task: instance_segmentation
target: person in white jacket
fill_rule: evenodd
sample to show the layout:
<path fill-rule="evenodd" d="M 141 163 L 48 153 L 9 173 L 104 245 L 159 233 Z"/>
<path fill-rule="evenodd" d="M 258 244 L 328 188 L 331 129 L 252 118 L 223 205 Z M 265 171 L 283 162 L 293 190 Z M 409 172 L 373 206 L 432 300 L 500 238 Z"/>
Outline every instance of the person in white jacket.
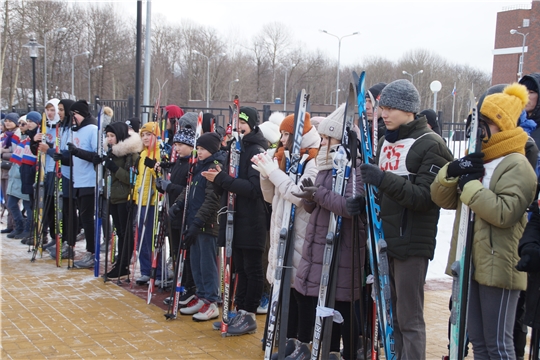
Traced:
<path fill-rule="evenodd" d="M 270 227 L 270 248 L 268 256 L 267 280 L 273 285 L 276 268 L 279 235 L 283 225 L 285 208 L 292 204 L 296 205 L 296 210 L 294 224 L 294 250 L 292 267 L 288 325 L 287 336 L 286 357 L 296 348 L 298 325 L 298 312 L 292 285 L 296 274 L 296 270 L 300 261 L 306 230 L 310 215 L 305 211 L 300 198 L 291 194 L 301 191 L 299 186 L 304 178 L 315 179 L 318 173 L 315 162 L 320 144 L 320 137 L 316 129 L 311 123 L 309 113 L 306 113 L 303 130 L 301 145 L 301 155 L 308 154 L 303 171 L 297 185 L 285 171 L 285 149 L 292 150 L 292 145 L 294 141 L 294 115 L 292 114 L 284 118 L 280 126 L 281 139 L 278 147 L 273 157 L 268 153 L 260 154 L 253 157 L 253 167 L 261 172 L 261 187 L 265 201 L 272 204 L 272 211 Z M 285 220 L 288 227 L 288 219 Z"/>

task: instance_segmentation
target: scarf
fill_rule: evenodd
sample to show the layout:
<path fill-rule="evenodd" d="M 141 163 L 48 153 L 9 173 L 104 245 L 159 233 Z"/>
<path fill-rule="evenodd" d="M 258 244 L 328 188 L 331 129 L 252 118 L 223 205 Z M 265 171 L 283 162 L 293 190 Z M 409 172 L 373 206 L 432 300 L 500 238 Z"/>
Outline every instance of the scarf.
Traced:
<path fill-rule="evenodd" d="M 317 168 L 319 171 L 332 169 L 333 167 L 333 154 L 336 150 L 338 148 L 339 144 L 335 145 L 333 145 L 329 147 L 327 146 L 321 146 L 321 147 L 318 152 L 316 159 Z"/>
<path fill-rule="evenodd" d="M 286 170 L 286 164 L 285 151 L 285 147 L 282 146 L 276 151 L 274 156 L 276 157 L 281 170 L 284 171 Z M 315 148 L 304 148 L 300 150 L 300 156 L 301 156 L 307 153 L 308 157 L 305 162 L 306 163 L 310 160 L 317 157 L 317 154 L 319 150 Z"/>
<path fill-rule="evenodd" d="M 525 154 L 525 147 L 528 137 L 527 133 L 520 127 L 516 127 L 515 129 L 500 132 L 491 136 L 487 143 L 482 143 L 482 151 L 484 154 L 484 162 L 488 162 L 506 155 L 513 153 Z"/>
<path fill-rule="evenodd" d="M 13 131 L 6 131 L 4 132 L 5 136 L 2 143 L 2 148 L 7 149 L 11 147 L 14 133 Z"/>

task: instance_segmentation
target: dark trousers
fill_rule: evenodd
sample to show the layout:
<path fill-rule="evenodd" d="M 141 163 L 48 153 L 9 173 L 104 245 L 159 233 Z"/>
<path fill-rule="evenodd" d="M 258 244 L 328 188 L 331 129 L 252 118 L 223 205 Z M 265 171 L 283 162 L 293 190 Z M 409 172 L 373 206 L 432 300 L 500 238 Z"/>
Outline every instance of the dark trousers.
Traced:
<path fill-rule="evenodd" d="M 317 301 L 317 297 L 305 296 L 303 295 L 294 289 L 293 288 L 293 293 L 296 300 L 298 312 L 299 321 L 298 328 L 298 340 L 304 343 L 310 343 L 313 338 L 313 331 L 315 324 L 315 320 Z"/>
<path fill-rule="evenodd" d="M 126 236 L 127 228 L 128 224 L 131 224 L 129 217 L 128 205 L 127 201 L 122 203 L 114 204 L 110 204 L 109 208 L 109 212 L 113 220 L 113 225 L 116 229 L 116 233 L 118 240 L 118 254 L 116 258 L 116 266 L 125 267 L 129 267 L 131 256 L 133 252 L 133 237 Z"/>
<path fill-rule="evenodd" d="M 95 224 L 94 220 L 95 204 L 94 194 L 86 194 L 82 196 L 78 194 L 77 199 L 79 211 L 79 218 L 82 224 L 83 228 L 85 232 L 86 242 L 86 251 L 95 254 L 95 230 L 94 226 Z"/>
<path fill-rule="evenodd" d="M 191 250 L 187 249 L 184 264 L 182 276 L 182 285 L 187 290 L 195 288 L 195 284 L 191 270 L 190 251 Z M 176 266 L 177 258 L 179 254 L 179 249 L 181 237 L 181 230 L 179 229 L 171 228 L 171 252 L 174 266 Z"/>
<path fill-rule="evenodd" d="M 69 208 L 70 201 L 68 197 L 63 197 L 63 222 L 62 226 L 63 230 L 63 242 L 69 245 L 74 245 L 76 241 L 77 229 L 77 224 L 78 220 L 76 214 L 76 201 L 77 200 L 73 199 L 72 209 Z M 70 227 L 70 220 L 71 222 L 71 230 Z"/>
<path fill-rule="evenodd" d="M 244 310 L 251 313 L 256 313 L 257 308 L 259 305 L 262 294 L 263 284 L 262 255 L 263 251 L 251 249 L 241 249 L 233 247 L 233 261 L 238 279 L 238 282 L 236 292 L 236 303 L 239 310 Z"/>

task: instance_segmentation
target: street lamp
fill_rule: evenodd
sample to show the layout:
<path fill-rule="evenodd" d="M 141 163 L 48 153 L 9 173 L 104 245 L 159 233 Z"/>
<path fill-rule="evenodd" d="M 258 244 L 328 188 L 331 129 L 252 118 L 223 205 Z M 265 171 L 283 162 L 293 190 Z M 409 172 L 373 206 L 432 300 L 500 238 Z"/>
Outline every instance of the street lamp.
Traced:
<path fill-rule="evenodd" d="M 434 100 L 433 109 L 436 113 L 437 111 L 437 93 L 441 90 L 442 86 L 441 82 L 437 80 L 430 82 L 430 90 L 433 92 L 434 96 Z"/>
<path fill-rule="evenodd" d="M 36 111 L 36 79 L 35 60 L 38 56 L 39 48 L 44 48 L 44 46 L 38 43 L 37 42 L 34 35 L 32 35 L 28 43 L 22 46 L 29 49 L 29 54 L 32 60 L 33 80 L 33 110 Z"/>
<path fill-rule="evenodd" d="M 66 32 L 68 28 L 62 27 L 60 28 L 59 28 L 47 31 L 44 34 L 44 86 L 44 100 L 43 104 L 45 105 L 48 100 L 47 85 L 47 34 L 54 30 L 55 33 L 62 32 Z"/>
<path fill-rule="evenodd" d="M 523 37 L 522 48 L 522 53 L 520 59 L 519 65 L 518 80 L 519 80 L 523 77 L 524 63 L 524 56 L 525 50 L 526 38 L 529 34 L 530 33 L 524 34 L 514 29 L 511 29 L 510 32 L 511 35 L 517 34 L 521 35 Z"/>
<path fill-rule="evenodd" d="M 207 105 L 206 103 L 206 108 L 209 109 L 210 93 L 210 59 L 216 56 L 223 56 L 227 55 L 225 53 L 221 53 L 215 54 L 211 56 L 210 57 L 204 54 L 203 54 L 196 50 L 192 50 L 192 53 L 200 55 L 206 58 L 207 60 L 207 82 L 206 95 L 206 99 Z"/>
<path fill-rule="evenodd" d="M 88 71 L 88 102 L 91 103 L 91 71 L 103 68 L 103 65 L 98 65 L 98 66 L 90 68 Z"/>
<path fill-rule="evenodd" d="M 75 100 L 74 85 L 74 62 L 76 57 L 79 56 L 85 55 L 89 55 L 90 53 L 89 51 L 85 51 L 85 52 L 72 56 L 72 68 L 71 87 L 71 95 L 72 95 L 74 100 Z"/>
<path fill-rule="evenodd" d="M 233 83 L 239 82 L 239 79 L 238 78 L 229 82 L 229 101 L 232 101 L 231 92 L 231 88 Z"/>
<path fill-rule="evenodd" d="M 285 68 L 285 77 L 284 94 L 284 111 L 286 111 L 287 97 L 287 83 L 288 69 L 287 67 L 283 67 Z M 294 64 L 291 64 L 291 71 L 296 66 L 295 62 Z"/>
<path fill-rule="evenodd" d="M 423 70 L 421 70 L 414 74 L 411 74 L 404 70 L 403 69 L 402 74 L 407 75 L 411 77 L 411 83 L 414 84 L 414 76 L 419 75 L 417 74 L 422 74 L 423 72 Z"/>
<path fill-rule="evenodd" d="M 332 94 L 334 93 L 338 93 L 343 89 L 339 89 L 332 91 L 330 94 L 330 103 L 332 100 Z"/>
<path fill-rule="evenodd" d="M 319 30 L 319 31 L 331 36 L 332 36 L 338 39 L 338 59 L 337 70 L 336 93 L 336 110 L 338 106 L 339 82 L 340 68 L 340 58 L 341 40 L 346 37 L 353 36 L 359 34 L 359 32 L 355 32 L 351 34 L 345 35 L 340 37 L 336 35 L 330 33 L 325 30 Z"/>

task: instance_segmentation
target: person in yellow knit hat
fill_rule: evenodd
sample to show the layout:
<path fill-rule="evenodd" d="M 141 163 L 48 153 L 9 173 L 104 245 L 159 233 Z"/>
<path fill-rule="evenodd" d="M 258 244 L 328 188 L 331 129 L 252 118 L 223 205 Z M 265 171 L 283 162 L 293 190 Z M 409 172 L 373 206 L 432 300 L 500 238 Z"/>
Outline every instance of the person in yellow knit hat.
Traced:
<path fill-rule="evenodd" d="M 533 200 L 537 182 L 535 173 L 523 153 L 528 137 L 522 128 L 515 125 L 528 100 L 527 88 L 516 83 L 506 87 L 503 92 L 487 96 L 480 109 L 479 124 L 482 130 L 482 152 L 467 155 L 444 166 L 439 172 L 431 186 L 431 197 L 436 204 L 446 209 L 457 209 L 455 219 L 450 253 L 446 273 L 450 274 L 450 266 L 455 260 L 461 205 L 466 204 L 475 214 L 472 254 L 472 276 L 469 296 L 467 328 L 475 359 L 515 359 L 513 340 L 513 329 L 516 306 L 520 290 L 526 290 L 526 273 L 520 273 L 515 267 L 519 260 L 518 244 L 527 221 L 526 210 Z"/>
<path fill-rule="evenodd" d="M 156 183 L 156 173 L 154 169 L 156 162 L 160 155 L 158 141 L 161 133 L 157 122 L 148 122 L 140 128 L 140 134 L 144 147 L 141 153 L 137 168 L 137 175 L 134 194 L 134 202 L 141 211 L 137 220 L 138 228 L 138 240 L 136 245 L 139 252 L 139 257 L 141 276 L 136 279 L 136 283 L 140 285 L 146 284 L 150 280 L 152 247 L 153 221 L 155 214 L 155 208 L 154 204 L 157 196 Z M 156 280 L 161 280 L 161 263 L 158 261 L 158 268 Z"/>

